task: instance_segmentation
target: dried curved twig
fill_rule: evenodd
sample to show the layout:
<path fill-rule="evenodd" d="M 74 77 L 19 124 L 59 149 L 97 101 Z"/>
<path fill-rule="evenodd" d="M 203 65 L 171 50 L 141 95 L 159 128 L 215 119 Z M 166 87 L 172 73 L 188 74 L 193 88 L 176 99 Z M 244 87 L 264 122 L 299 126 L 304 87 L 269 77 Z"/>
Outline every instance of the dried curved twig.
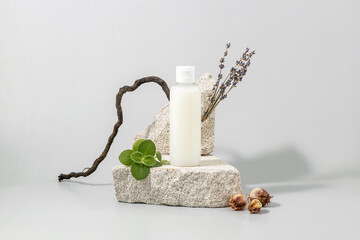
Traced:
<path fill-rule="evenodd" d="M 69 179 L 75 177 L 75 178 L 82 177 L 86 177 L 95 172 L 100 163 L 106 158 L 108 151 L 109 151 L 114 139 L 118 133 L 118 129 L 123 122 L 123 114 L 122 110 L 121 103 L 122 98 L 125 93 L 134 91 L 141 85 L 145 83 L 153 82 L 159 84 L 169 100 L 170 100 L 170 91 L 168 86 L 166 82 L 162 79 L 158 77 L 154 76 L 149 76 L 136 80 L 132 86 L 124 86 L 120 88 L 118 93 L 116 96 L 116 105 L 118 120 L 114 125 L 112 134 L 109 136 L 108 141 L 103 151 L 99 157 L 94 161 L 93 165 L 89 168 L 84 168 L 84 170 L 80 172 L 72 172 L 68 174 L 61 174 L 58 176 L 58 180 L 61 181 L 65 179 Z"/>

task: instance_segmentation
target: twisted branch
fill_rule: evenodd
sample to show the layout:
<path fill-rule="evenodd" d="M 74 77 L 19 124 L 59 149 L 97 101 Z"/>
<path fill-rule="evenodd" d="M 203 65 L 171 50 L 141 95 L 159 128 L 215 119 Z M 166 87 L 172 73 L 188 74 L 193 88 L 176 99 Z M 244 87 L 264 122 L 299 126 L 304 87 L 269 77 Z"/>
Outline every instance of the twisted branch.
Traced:
<path fill-rule="evenodd" d="M 161 86 L 167 97 L 170 101 L 170 91 L 168 86 L 166 82 L 160 78 L 155 76 L 149 76 L 136 80 L 132 86 L 124 86 L 120 88 L 118 93 L 116 96 L 116 105 L 118 121 L 114 125 L 112 134 L 109 136 L 108 141 L 103 151 L 99 157 L 95 160 L 90 168 L 84 168 L 84 170 L 80 172 L 72 172 L 68 174 L 61 174 L 58 176 L 58 180 L 61 181 L 65 179 L 69 179 L 75 177 L 75 178 L 82 177 L 86 177 L 95 172 L 100 163 L 105 159 L 109 151 L 114 139 L 118 132 L 119 127 L 123 124 L 123 114 L 121 104 L 122 98 L 125 93 L 135 91 L 141 84 L 152 82 L 156 83 Z"/>

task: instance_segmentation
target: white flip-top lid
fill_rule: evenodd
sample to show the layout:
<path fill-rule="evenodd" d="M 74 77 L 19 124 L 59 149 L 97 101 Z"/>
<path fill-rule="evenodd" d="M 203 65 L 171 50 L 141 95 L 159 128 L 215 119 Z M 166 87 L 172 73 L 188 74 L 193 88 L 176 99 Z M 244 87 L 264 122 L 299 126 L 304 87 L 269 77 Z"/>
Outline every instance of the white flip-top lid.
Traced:
<path fill-rule="evenodd" d="M 181 83 L 194 83 L 195 81 L 195 67 L 193 66 L 177 66 L 176 69 L 176 82 Z"/>

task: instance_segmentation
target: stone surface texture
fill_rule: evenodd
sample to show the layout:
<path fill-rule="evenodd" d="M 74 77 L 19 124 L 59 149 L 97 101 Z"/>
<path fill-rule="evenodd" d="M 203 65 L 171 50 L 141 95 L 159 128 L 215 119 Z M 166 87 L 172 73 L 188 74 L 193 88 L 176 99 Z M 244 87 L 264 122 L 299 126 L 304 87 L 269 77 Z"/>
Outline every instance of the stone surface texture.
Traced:
<path fill-rule="evenodd" d="M 121 202 L 136 203 L 158 204 L 193 207 L 225 207 L 229 206 L 229 200 L 234 194 L 242 193 L 240 175 L 236 168 L 226 163 L 217 157 L 210 155 L 201 157 L 201 165 L 196 167 L 180 167 L 168 165 L 152 168 L 147 178 L 139 181 L 133 178 L 130 171 L 130 167 L 121 165 L 113 167 L 112 171 L 113 175 L 113 181 L 117 200 Z M 169 156 L 163 156 L 163 159 L 169 159 Z"/>
<path fill-rule="evenodd" d="M 152 124 L 148 125 L 143 131 L 135 135 L 134 140 L 135 141 L 139 139 L 151 139 L 155 143 L 157 150 L 164 154 L 169 154 L 169 104 L 165 104 L 157 113 Z M 202 147 L 201 154 L 204 155 L 210 154 L 214 148 L 214 141 L 215 119 L 215 111 L 202 123 L 201 138 L 201 143 Z M 205 112 L 205 108 L 209 103 L 209 95 L 211 94 L 215 81 L 210 74 L 204 74 L 196 83 L 199 87 L 202 94 L 201 99 L 201 112 Z"/>

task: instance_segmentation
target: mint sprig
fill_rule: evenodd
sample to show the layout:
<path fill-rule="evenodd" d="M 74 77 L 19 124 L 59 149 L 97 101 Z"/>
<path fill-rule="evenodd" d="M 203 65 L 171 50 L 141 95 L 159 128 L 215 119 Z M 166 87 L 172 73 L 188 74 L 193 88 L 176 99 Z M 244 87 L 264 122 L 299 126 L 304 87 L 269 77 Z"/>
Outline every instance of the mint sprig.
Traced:
<path fill-rule="evenodd" d="M 128 149 L 123 151 L 119 156 L 119 160 L 123 165 L 131 167 L 131 173 L 134 178 L 138 180 L 141 180 L 146 178 L 150 172 L 150 167 L 159 167 L 163 165 L 170 164 L 170 162 L 166 160 L 162 160 L 161 152 L 156 151 L 156 147 L 153 141 L 149 139 L 146 140 L 142 139 L 138 139 L 133 145 L 132 149 Z"/>

